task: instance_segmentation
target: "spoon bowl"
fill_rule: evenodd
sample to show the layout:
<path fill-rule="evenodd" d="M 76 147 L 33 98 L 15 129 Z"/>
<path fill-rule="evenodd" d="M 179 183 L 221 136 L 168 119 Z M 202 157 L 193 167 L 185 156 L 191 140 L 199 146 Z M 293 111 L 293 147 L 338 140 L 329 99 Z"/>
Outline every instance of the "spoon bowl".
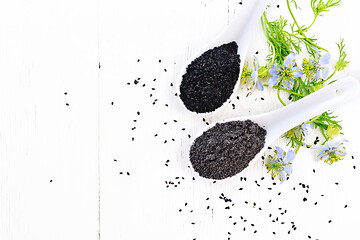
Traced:
<path fill-rule="evenodd" d="M 231 42 L 235 42 L 238 46 L 237 54 L 240 55 L 240 65 L 239 78 L 241 75 L 244 64 L 247 50 L 251 39 L 252 33 L 255 28 L 256 24 L 260 22 L 260 18 L 265 9 L 266 4 L 266 0 L 253 0 L 251 1 L 247 1 L 242 7 L 241 11 L 235 16 L 233 20 L 227 28 L 214 40 L 207 45 L 202 49 L 195 54 L 189 59 L 187 61 L 182 68 L 178 77 L 177 82 L 178 96 L 180 96 L 180 88 L 183 76 L 186 72 L 189 65 L 196 59 L 202 55 L 206 51 L 220 46 Z M 227 100 L 232 97 L 236 89 L 238 89 L 240 82 L 238 78 L 234 86 L 233 91 L 231 95 Z M 212 113 L 216 111 L 224 106 L 225 101 L 222 106 L 218 108 L 213 112 L 199 113 L 191 111 L 193 113 L 199 115 L 207 115 Z M 186 107 L 182 100 L 180 99 L 181 104 L 185 109 L 189 111 Z"/>
<path fill-rule="evenodd" d="M 314 117 L 328 110 L 335 105 L 345 101 L 357 95 L 360 91 L 360 84 L 358 80 L 353 77 L 345 77 L 297 101 L 286 106 L 270 112 L 262 114 L 228 119 L 212 124 L 202 131 L 198 135 L 194 142 L 206 132 L 212 128 L 217 124 L 221 124 L 233 121 L 241 121 L 250 120 L 266 130 L 265 142 L 263 148 L 257 153 L 253 159 L 249 161 L 249 165 L 253 164 L 254 160 L 259 158 L 270 144 L 284 133 L 289 130 Z"/>

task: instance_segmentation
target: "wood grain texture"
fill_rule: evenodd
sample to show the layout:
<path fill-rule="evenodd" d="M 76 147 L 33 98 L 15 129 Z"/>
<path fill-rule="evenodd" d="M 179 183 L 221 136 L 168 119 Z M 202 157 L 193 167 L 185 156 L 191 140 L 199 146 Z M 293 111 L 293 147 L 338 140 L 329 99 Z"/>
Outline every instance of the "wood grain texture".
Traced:
<path fill-rule="evenodd" d="M 274 185 L 260 159 L 250 168 L 233 178 L 215 182 L 201 178 L 191 169 L 188 157 L 189 146 L 198 132 L 210 123 L 229 117 L 252 115 L 282 107 L 271 89 L 246 97 L 247 88 L 237 89 L 239 99 L 232 99 L 223 111 L 208 117 L 196 116 L 183 109 L 175 95 L 177 86 L 176 78 L 183 62 L 225 28 L 235 14 L 242 11 L 239 1 L 186 0 L 182 1 L 126 1 L 104 0 L 78 1 L 16 1 L 0 2 L 0 239 L 10 240 L 35 239 L 73 240 L 84 239 L 182 239 L 309 239 L 357 239 L 360 233 L 355 220 L 359 213 L 360 190 L 355 186 L 360 177 L 358 138 L 359 97 L 334 109 L 343 121 L 345 136 L 349 141 L 347 159 L 333 166 L 314 161 L 314 151 L 302 149 L 294 163 L 294 173 L 286 183 Z M 344 1 L 343 5 L 331 12 L 314 27 L 313 32 L 334 55 L 331 60 L 336 62 L 336 42 L 342 35 L 345 39 L 351 66 L 339 76 L 353 74 L 360 78 L 358 34 L 353 29 L 354 23 L 359 22 L 358 4 L 353 1 Z M 246 58 L 251 61 L 256 52 L 262 65 L 268 50 L 259 25 Z M 286 16 L 285 1 L 270 1 L 269 18 Z M 311 21 L 311 12 L 298 16 L 305 24 Z M 283 140 L 277 140 L 274 144 L 285 146 Z"/>
<path fill-rule="evenodd" d="M 98 223 L 98 123 L 97 70 L 97 8 L 96 1 L 30 1 L 11 1 L 3 4 L 0 11 L 1 33 L 0 48 L 1 60 L 0 129 L 1 153 L 0 170 L 1 180 L 0 239 L 97 239 Z"/>

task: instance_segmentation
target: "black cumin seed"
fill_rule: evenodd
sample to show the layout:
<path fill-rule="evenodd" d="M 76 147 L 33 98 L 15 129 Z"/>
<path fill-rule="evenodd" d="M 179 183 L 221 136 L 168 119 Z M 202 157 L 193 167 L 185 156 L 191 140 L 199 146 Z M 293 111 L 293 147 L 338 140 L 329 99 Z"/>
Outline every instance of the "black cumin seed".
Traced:
<path fill-rule="evenodd" d="M 190 149 L 190 160 L 195 171 L 199 173 L 200 176 L 213 179 L 222 179 L 233 176 L 237 174 L 247 167 L 249 163 L 262 148 L 264 146 L 265 140 L 266 130 L 249 120 L 244 121 L 233 121 L 215 125 L 215 126 L 205 132 L 195 140 Z M 240 155 L 242 161 L 238 161 Z"/>
<path fill-rule="evenodd" d="M 345 205 L 344 208 L 347 208 L 348 205 Z"/>
<path fill-rule="evenodd" d="M 209 50 L 205 52 L 199 57 L 194 60 L 187 68 L 186 72 L 183 76 L 180 88 L 180 97 L 187 109 L 199 113 L 211 112 L 215 110 L 225 103 L 233 92 L 234 87 L 239 76 L 240 57 L 237 53 L 238 46 L 234 41 Z"/>
<path fill-rule="evenodd" d="M 307 198 L 304 197 L 303 200 L 305 203 L 307 200 Z"/>

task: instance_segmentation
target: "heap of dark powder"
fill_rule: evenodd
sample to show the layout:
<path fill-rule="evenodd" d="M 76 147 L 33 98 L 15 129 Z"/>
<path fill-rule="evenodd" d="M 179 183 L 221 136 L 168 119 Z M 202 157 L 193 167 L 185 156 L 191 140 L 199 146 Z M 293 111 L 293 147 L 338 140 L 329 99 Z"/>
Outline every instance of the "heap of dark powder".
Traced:
<path fill-rule="evenodd" d="M 199 173 L 200 176 L 212 179 L 222 179 L 234 176 L 246 168 L 249 163 L 264 146 L 265 142 L 266 130 L 250 120 L 244 121 L 232 121 L 224 123 L 218 123 L 213 127 L 206 131 L 199 137 L 195 140 L 190 149 L 190 160 L 195 171 Z"/>
<path fill-rule="evenodd" d="M 192 61 L 187 68 L 185 73 L 182 77 L 182 81 L 180 87 L 180 97 L 187 109 L 194 112 L 201 113 L 212 112 L 218 108 L 229 99 L 234 89 L 234 87 L 238 79 L 240 70 L 240 56 L 237 54 L 238 46 L 234 41 L 206 51 L 199 57 Z"/>

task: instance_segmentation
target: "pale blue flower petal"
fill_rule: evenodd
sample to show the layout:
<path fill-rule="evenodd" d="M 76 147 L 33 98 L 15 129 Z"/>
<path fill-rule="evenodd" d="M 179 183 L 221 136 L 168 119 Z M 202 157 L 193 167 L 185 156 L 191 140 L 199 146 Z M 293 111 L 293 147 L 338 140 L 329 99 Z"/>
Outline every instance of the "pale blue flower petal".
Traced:
<path fill-rule="evenodd" d="M 280 160 L 281 159 L 284 157 L 284 150 L 281 148 L 277 146 L 275 147 L 277 151 L 277 156 Z"/>
<path fill-rule="evenodd" d="M 294 66 L 295 62 L 295 57 L 296 57 L 295 53 L 291 53 L 285 58 L 284 63 L 284 65 L 287 66 L 289 65 Z"/>
<path fill-rule="evenodd" d="M 326 147 L 322 145 L 314 145 L 310 147 L 313 149 L 328 150 L 328 147 Z"/>
<path fill-rule="evenodd" d="M 257 84 L 257 86 L 260 91 L 263 91 L 264 89 L 264 88 L 260 81 L 258 79 Z"/>
<path fill-rule="evenodd" d="M 293 70 L 294 70 L 293 75 L 297 77 L 301 77 L 303 74 L 302 70 L 298 67 L 294 67 Z"/>
<path fill-rule="evenodd" d="M 279 67 L 277 66 L 273 66 L 269 71 L 269 73 L 273 76 L 277 75 Z"/>
<path fill-rule="evenodd" d="M 278 84 L 279 78 L 278 76 L 272 76 L 269 80 L 268 84 L 270 88 L 271 87 L 272 87 Z"/>
<path fill-rule="evenodd" d="M 285 180 L 286 176 L 284 171 L 281 171 L 280 174 L 281 182 L 282 184 Z"/>
<path fill-rule="evenodd" d="M 327 79 L 329 75 L 329 70 L 331 70 L 327 67 L 325 67 L 319 71 L 321 71 L 321 74 L 323 79 Z"/>
<path fill-rule="evenodd" d="M 287 152 L 287 153 L 284 160 L 285 163 L 292 162 L 295 158 L 295 152 L 293 150 L 289 149 Z"/>
<path fill-rule="evenodd" d="M 319 61 L 320 65 L 328 65 L 330 62 L 330 53 L 325 53 L 320 59 Z"/>
<path fill-rule="evenodd" d="M 285 168 L 286 173 L 290 175 L 292 174 L 293 170 L 292 165 L 286 165 Z"/>
<path fill-rule="evenodd" d="M 258 71 L 256 70 L 252 72 L 251 77 L 252 78 L 253 78 L 255 82 L 258 80 Z"/>

